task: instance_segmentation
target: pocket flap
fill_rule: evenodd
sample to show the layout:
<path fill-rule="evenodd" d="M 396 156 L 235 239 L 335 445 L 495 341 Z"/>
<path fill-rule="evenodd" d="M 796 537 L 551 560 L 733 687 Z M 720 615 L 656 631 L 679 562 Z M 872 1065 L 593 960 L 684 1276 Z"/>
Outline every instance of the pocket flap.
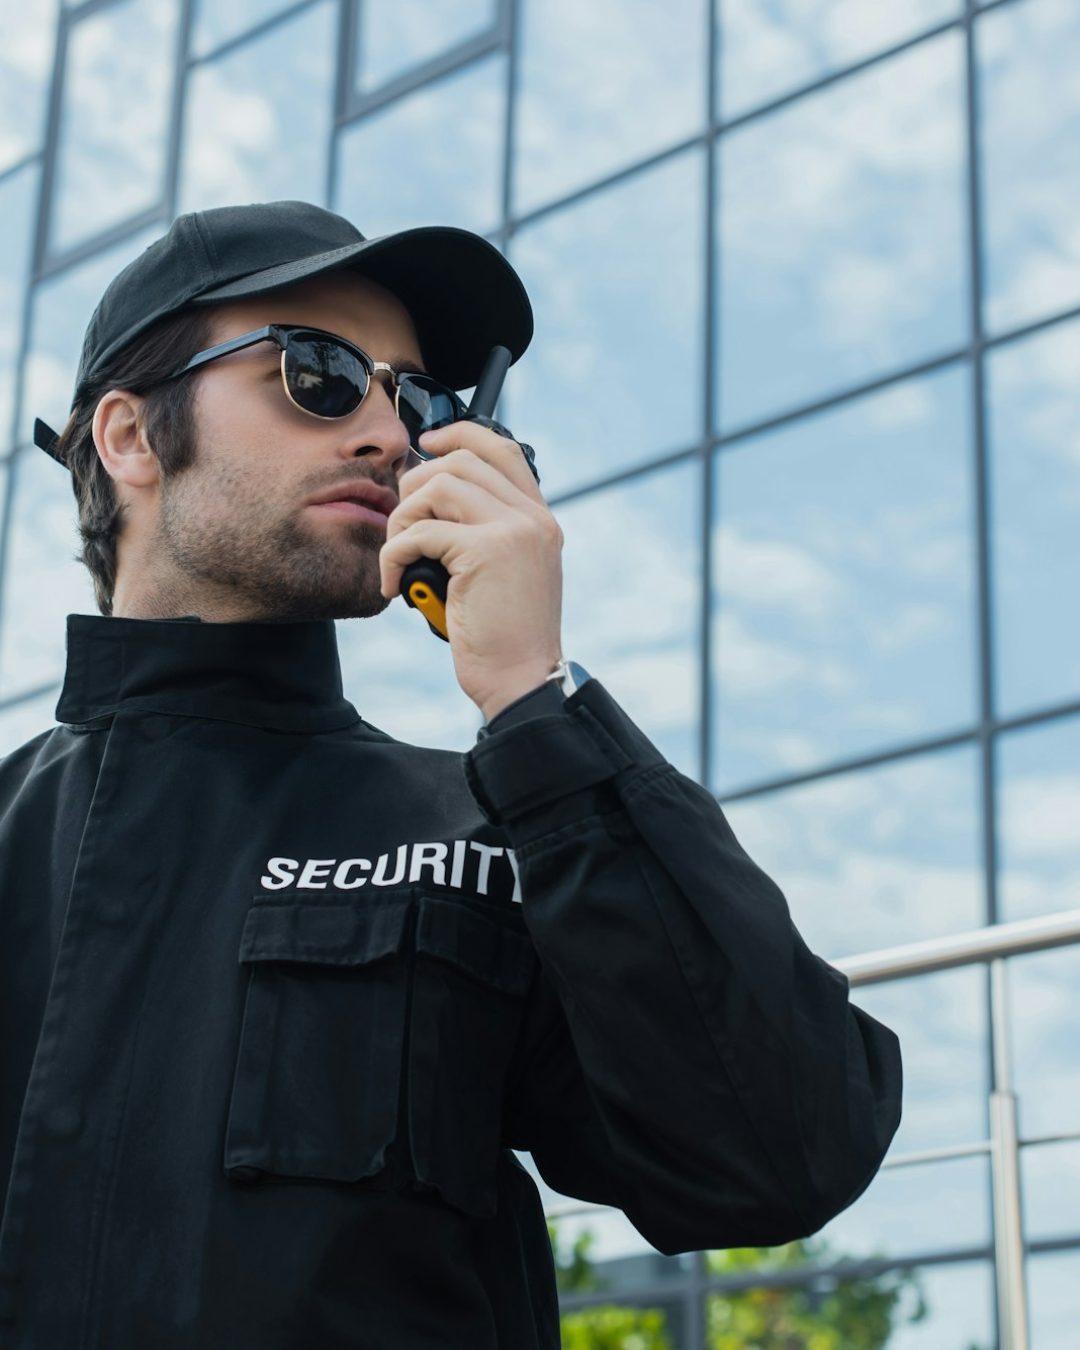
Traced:
<path fill-rule="evenodd" d="M 408 895 L 389 900 L 329 904 L 309 901 L 252 905 L 246 916 L 239 952 L 239 962 L 274 960 L 350 965 L 370 963 L 399 952 L 401 946 L 409 902 Z"/>
<path fill-rule="evenodd" d="M 420 896 L 416 936 L 416 951 L 447 961 L 487 984 L 506 992 L 520 994 L 528 987 L 537 958 L 529 936 L 452 901 L 428 896 Z"/>

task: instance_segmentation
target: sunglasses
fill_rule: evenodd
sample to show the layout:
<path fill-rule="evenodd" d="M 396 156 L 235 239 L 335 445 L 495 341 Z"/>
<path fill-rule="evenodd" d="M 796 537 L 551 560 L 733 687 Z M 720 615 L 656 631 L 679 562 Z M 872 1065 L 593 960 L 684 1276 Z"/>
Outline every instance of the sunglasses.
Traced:
<path fill-rule="evenodd" d="M 395 412 L 407 429 L 413 452 L 424 460 L 434 457 L 419 447 L 418 438 L 423 432 L 444 426 L 463 418 L 468 408 L 453 390 L 420 371 L 395 371 L 388 363 L 376 361 L 358 346 L 339 336 L 309 326 L 270 324 L 204 350 L 167 378 L 176 378 L 219 357 L 265 341 L 275 342 L 281 349 L 280 369 L 286 395 L 292 404 L 305 413 L 328 421 L 345 417 L 358 409 L 371 388 L 375 371 L 386 370 L 392 378 Z"/>

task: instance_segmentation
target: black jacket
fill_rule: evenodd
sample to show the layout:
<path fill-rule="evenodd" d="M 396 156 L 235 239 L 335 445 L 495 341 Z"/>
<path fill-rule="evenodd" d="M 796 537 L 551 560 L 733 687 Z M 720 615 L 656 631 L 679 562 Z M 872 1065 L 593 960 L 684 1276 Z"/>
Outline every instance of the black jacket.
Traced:
<path fill-rule="evenodd" d="M 537 1186 L 510 1150 L 530 1150 L 543 1177 L 560 1192 L 617 1206 L 660 1252 L 782 1243 L 812 1233 L 856 1198 L 873 1178 L 900 1120 L 901 1062 L 896 1035 L 848 1001 L 848 980 L 804 945 L 779 889 L 743 852 L 712 795 L 671 767 L 595 678 L 566 702 L 550 684 L 503 710 L 466 754 L 404 744 L 363 721 L 344 695 L 333 621 L 249 624 L 70 616 L 59 724 L 0 760 L 0 1173 L 7 1182 L 0 1240 L 0 1346 L 5 1350 L 495 1350 L 555 1350 L 560 1341 L 553 1265 Z"/>

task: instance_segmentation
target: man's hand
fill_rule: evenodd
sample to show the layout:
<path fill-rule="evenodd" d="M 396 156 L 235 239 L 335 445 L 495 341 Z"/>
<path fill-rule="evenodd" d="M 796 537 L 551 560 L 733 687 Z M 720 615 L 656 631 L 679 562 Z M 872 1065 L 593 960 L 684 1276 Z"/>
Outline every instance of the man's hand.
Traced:
<path fill-rule="evenodd" d="M 564 535 L 545 501 L 517 443 L 473 422 L 459 421 L 420 437 L 421 447 L 439 457 L 410 469 L 400 480 L 400 503 L 387 520 L 387 540 L 380 551 L 381 593 L 389 598 L 399 594 L 404 567 L 421 556 L 441 561 L 450 575 L 446 607 L 448 635 L 458 683 L 488 722 L 512 701 L 540 685 L 561 657 L 562 549 Z"/>

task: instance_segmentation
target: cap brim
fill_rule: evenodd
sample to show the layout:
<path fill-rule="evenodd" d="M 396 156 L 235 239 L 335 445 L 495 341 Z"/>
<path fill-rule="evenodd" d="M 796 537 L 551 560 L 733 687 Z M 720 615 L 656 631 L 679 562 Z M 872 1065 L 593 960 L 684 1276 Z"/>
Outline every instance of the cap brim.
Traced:
<path fill-rule="evenodd" d="M 403 302 L 413 321 L 428 371 L 454 389 L 464 389 L 476 384 L 491 348 L 498 344 L 508 348 L 514 362 L 524 353 L 533 335 L 533 312 L 521 279 L 496 247 L 480 236 L 455 227 L 429 226 L 380 237 L 263 270 L 203 293 L 190 303 L 202 305 L 260 295 L 301 280 L 337 270 L 355 271 L 386 287 Z"/>

